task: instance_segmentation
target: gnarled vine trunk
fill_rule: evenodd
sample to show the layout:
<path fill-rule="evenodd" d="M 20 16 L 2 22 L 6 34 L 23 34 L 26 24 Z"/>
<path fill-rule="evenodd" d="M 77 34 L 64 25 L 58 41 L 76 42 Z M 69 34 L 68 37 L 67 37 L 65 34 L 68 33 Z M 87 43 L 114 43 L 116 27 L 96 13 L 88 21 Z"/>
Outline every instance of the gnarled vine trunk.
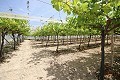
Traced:
<path fill-rule="evenodd" d="M 57 46 L 56 51 L 58 54 L 59 42 L 59 36 L 57 32 Z"/>
<path fill-rule="evenodd" d="M 13 41 L 14 41 L 13 44 L 13 48 L 15 51 L 16 46 L 15 35 L 16 34 L 12 33 Z"/>
<path fill-rule="evenodd" d="M 2 35 L 2 39 L 1 43 L 0 47 L 1 45 L 0 50 L 0 57 L 3 57 L 3 53 L 4 41 L 6 33 L 2 32 L 1 37 Z"/>
<path fill-rule="evenodd" d="M 88 48 L 90 46 L 89 43 L 90 45 L 91 37 L 91 33 L 88 38 L 89 39 L 88 42 Z"/>
<path fill-rule="evenodd" d="M 46 48 L 47 46 L 49 41 L 49 37 L 51 36 L 47 36 L 47 37 Z"/>
<path fill-rule="evenodd" d="M 17 37 L 17 43 L 19 46 L 20 40 L 20 34 L 18 34 Z"/>
<path fill-rule="evenodd" d="M 105 43 L 105 31 L 104 27 L 102 27 L 101 32 L 101 60 L 100 73 L 100 80 L 104 80 L 104 63 L 105 53 L 104 49 Z"/>

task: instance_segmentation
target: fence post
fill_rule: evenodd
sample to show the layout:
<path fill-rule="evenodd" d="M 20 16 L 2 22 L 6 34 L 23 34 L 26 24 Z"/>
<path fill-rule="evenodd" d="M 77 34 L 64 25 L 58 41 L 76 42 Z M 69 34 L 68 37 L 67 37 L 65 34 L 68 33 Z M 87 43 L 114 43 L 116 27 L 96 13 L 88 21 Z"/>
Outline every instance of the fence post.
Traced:
<path fill-rule="evenodd" d="M 114 32 L 112 30 L 111 39 L 111 65 L 113 68 L 114 56 Z"/>
<path fill-rule="evenodd" d="M 1 36 L 1 32 L 0 35 L 0 50 L 1 48 L 1 38 L 2 40 Z"/>

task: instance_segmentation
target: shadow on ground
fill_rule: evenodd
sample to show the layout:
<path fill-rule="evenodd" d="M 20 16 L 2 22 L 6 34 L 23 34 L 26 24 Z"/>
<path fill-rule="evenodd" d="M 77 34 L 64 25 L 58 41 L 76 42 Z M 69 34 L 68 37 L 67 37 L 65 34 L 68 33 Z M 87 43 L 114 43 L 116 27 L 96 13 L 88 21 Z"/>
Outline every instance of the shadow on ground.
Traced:
<path fill-rule="evenodd" d="M 34 48 L 38 48 L 49 47 L 53 47 L 57 46 L 57 43 L 51 44 L 49 44 L 45 45 L 47 44 L 37 43 L 33 43 L 35 44 L 31 47 Z M 73 42 L 70 43 L 66 44 L 68 43 L 61 44 L 63 43 L 59 43 L 59 46 L 65 45 L 63 46 L 74 44 Z"/>
<path fill-rule="evenodd" d="M 99 55 L 95 54 L 97 55 L 93 54 L 95 55 L 90 55 L 92 56 L 85 58 L 87 57 L 82 57 L 78 59 L 71 61 L 67 61 L 67 62 L 63 64 L 59 64 L 59 62 L 55 62 L 54 65 L 50 66 L 52 67 L 47 68 L 48 73 L 48 77 L 53 76 L 55 77 L 51 80 L 82 80 L 80 79 L 85 80 L 89 80 L 96 79 L 96 76 L 95 71 L 97 67 L 98 69 L 99 65 L 98 66 L 100 59 L 99 60 Z"/>
<path fill-rule="evenodd" d="M 115 51 L 114 64 L 113 68 L 114 74 L 113 73 L 114 77 L 114 80 L 119 80 L 120 78 L 120 44 L 116 45 L 116 46 L 114 50 Z"/>
<path fill-rule="evenodd" d="M 30 63 L 34 63 L 35 64 L 43 58 L 49 57 L 53 55 L 54 54 L 52 50 L 43 50 L 37 53 L 32 53 L 32 56 L 30 58 L 32 59 L 27 63 L 29 64 Z"/>
<path fill-rule="evenodd" d="M 41 51 L 36 53 L 32 53 L 31 59 L 28 63 L 28 64 L 32 62 L 35 63 L 35 64 L 43 58 L 54 57 L 59 57 L 61 55 L 72 53 L 78 52 L 76 50 L 70 49 L 62 49 L 58 51 L 58 53 L 55 51 L 47 49 L 44 49 L 42 50 Z"/>
<path fill-rule="evenodd" d="M 119 45 L 115 45 L 117 46 L 114 48 L 114 51 L 118 54 L 120 54 L 120 44 Z"/>
<path fill-rule="evenodd" d="M 7 59 L 11 59 L 10 58 L 16 55 L 11 53 L 14 51 L 15 51 L 15 50 L 14 50 L 12 45 L 5 45 L 3 50 L 4 56 L 0 59 L 0 63 L 3 63 L 8 62 L 6 63 L 10 62 L 5 60 Z M 22 44 L 16 46 L 16 50 L 19 50 L 18 49 L 18 47 Z"/>
<path fill-rule="evenodd" d="M 95 43 L 91 44 L 88 46 L 88 44 L 85 44 L 81 46 L 74 46 L 72 47 L 76 47 L 77 50 L 81 51 L 89 49 L 93 49 L 99 47 L 100 47 L 101 43 L 99 43 L 93 44 Z M 106 47 L 110 46 L 110 44 L 105 44 Z"/>
<path fill-rule="evenodd" d="M 96 73 L 94 72 L 99 69 L 100 65 L 100 54 L 98 54 L 90 53 L 90 57 L 81 57 L 78 59 L 76 59 L 72 61 L 65 61 L 67 62 L 63 64 L 59 64 L 59 62 L 54 59 L 53 64 L 45 70 L 49 71 L 48 72 L 47 77 L 51 77 L 52 75 L 53 79 L 51 80 L 82 80 L 80 79 L 85 80 L 93 80 L 93 79 L 97 80 Z M 43 50 L 37 53 L 33 53 L 32 60 L 30 61 L 36 63 L 38 61 L 42 58 L 53 57 L 57 58 L 58 57 L 61 55 L 72 53 L 74 53 L 85 50 L 90 49 L 96 48 L 100 46 L 99 42 L 98 44 L 91 44 L 90 47 L 84 48 L 81 50 L 75 49 L 72 47 L 73 48 L 59 50 L 59 51 L 57 54 L 56 51 L 48 50 L 49 49 Z M 114 77 L 115 75 L 117 80 L 118 80 L 120 76 L 120 65 L 116 64 L 114 69 L 116 73 L 114 73 Z M 105 58 L 105 62 L 110 62 L 111 57 L 110 54 L 111 53 L 106 53 Z M 115 63 L 120 63 L 120 57 L 116 57 L 115 59 Z M 117 47 L 116 50 L 119 51 L 120 49 L 120 47 Z M 107 45 L 107 46 L 108 47 L 110 44 Z"/>
<path fill-rule="evenodd" d="M 52 57 L 60 57 L 58 56 L 63 55 L 73 53 L 84 51 L 84 50 L 96 48 L 100 46 L 100 43 L 96 44 L 90 44 L 90 45 L 88 48 L 86 45 L 87 45 L 87 44 L 84 46 L 81 46 L 81 50 L 80 51 L 77 47 L 79 46 L 74 46 L 66 49 L 62 48 L 59 49 L 57 53 L 55 50 L 46 49 L 42 49 L 40 52 L 34 53 L 32 53 L 32 55 L 31 59 L 28 63 L 28 64 L 32 62 L 36 63 L 35 64 L 43 58 Z M 85 46 L 87 47 L 85 49 Z"/>

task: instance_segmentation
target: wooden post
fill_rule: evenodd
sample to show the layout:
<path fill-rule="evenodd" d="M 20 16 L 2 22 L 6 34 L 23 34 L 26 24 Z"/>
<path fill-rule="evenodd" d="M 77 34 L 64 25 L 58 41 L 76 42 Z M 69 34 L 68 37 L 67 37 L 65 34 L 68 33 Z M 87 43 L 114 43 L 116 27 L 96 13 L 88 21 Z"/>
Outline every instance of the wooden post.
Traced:
<path fill-rule="evenodd" d="M 113 66 L 114 58 L 114 32 L 112 30 L 111 39 L 111 66 Z"/>
<path fill-rule="evenodd" d="M 0 35 L 0 50 L 1 48 L 1 38 L 2 40 L 1 36 L 1 32 Z"/>
<path fill-rule="evenodd" d="M 0 32 L 0 59 L 1 61 L 2 53 L 1 49 L 2 41 L 2 34 Z"/>

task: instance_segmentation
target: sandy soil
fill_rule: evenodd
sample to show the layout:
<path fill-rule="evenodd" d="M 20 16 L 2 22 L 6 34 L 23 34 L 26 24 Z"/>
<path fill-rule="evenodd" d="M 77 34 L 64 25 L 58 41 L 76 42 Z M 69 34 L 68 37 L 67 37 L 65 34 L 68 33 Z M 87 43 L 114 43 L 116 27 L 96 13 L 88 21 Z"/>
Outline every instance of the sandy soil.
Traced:
<path fill-rule="evenodd" d="M 42 45 L 38 42 L 27 40 L 20 45 L 20 46 L 18 50 L 15 51 L 11 54 L 15 55 L 10 59 L 7 59 L 6 63 L 0 64 L 0 80 L 97 80 L 94 73 L 95 69 L 99 67 L 100 59 L 100 47 L 86 50 L 80 52 L 75 49 L 67 51 L 64 51 L 58 55 L 54 52 L 56 48 L 57 47 L 46 47 L 48 48 L 43 47 L 39 47 L 37 46 Z M 62 46 L 59 48 L 63 48 L 67 46 Z M 109 51 L 109 47 L 105 49 Z"/>

